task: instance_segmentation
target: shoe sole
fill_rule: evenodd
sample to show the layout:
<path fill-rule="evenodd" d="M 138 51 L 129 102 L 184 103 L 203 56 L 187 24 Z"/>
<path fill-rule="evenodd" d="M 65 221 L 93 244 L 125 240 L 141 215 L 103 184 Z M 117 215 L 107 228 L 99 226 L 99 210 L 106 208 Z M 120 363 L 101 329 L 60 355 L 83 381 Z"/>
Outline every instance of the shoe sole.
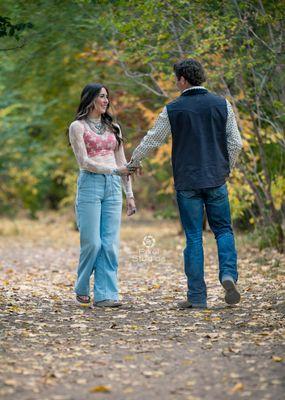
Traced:
<path fill-rule="evenodd" d="M 91 299 L 89 295 L 88 298 L 89 296 L 89 301 L 87 302 L 80 301 L 78 298 L 79 295 L 76 295 L 75 298 L 75 303 L 80 306 L 87 307 L 91 305 Z"/>
<path fill-rule="evenodd" d="M 75 304 L 82 307 L 90 307 L 91 306 L 91 302 L 85 303 L 79 302 L 76 298 L 75 300 Z"/>
<path fill-rule="evenodd" d="M 206 309 L 209 307 L 205 306 L 194 306 L 196 305 L 192 306 L 179 306 L 178 304 L 177 308 L 181 310 L 190 309 Z"/>
<path fill-rule="evenodd" d="M 237 289 L 233 281 L 229 280 L 226 280 L 222 282 L 222 285 L 226 291 L 225 297 L 225 301 L 226 303 L 231 305 L 239 303 L 241 298 L 240 294 Z"/>
<path fill-rule="evenodd" d="M 94 307 L 101 308 L 117 308 L 122 306 L 122 304 L 114 305 L 103 305 L 93 304 Z"/>

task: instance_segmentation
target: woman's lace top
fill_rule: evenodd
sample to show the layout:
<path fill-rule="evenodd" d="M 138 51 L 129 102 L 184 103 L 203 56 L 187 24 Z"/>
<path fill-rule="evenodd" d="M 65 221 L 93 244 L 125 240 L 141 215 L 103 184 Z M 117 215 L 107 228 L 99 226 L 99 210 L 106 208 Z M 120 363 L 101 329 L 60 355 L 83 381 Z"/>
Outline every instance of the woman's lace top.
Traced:
<path fill-rule="evenodd" d="M 107 131 L 103 134 L 99 135 L 93 131 L 85 125 L 86 128 L 84 132 L 83 137 L 85 144 L 88 156 L 91 157 L 95 157 L 96 155 L 103 156 L 109 155 L 113 153 L 116 149 L 117 143 L 118 145 L 116 138 L 114 134 Z"/>
<path fill-rule="evenodd" d="M 101 174 L 113 174 L 113 169 L 123 166 L 127 163 L 122 143 L 119 147 L 114 133 L 107 128 L 103 134 L 96 133 L 96 130 L 90 128 L 84 120 L 76 120 L 69 126 L 69 139 L 80 169 Z M 122 184 L 126 197 L 133 197 L 131 178 L 126 176 L 122 176 Z"/>

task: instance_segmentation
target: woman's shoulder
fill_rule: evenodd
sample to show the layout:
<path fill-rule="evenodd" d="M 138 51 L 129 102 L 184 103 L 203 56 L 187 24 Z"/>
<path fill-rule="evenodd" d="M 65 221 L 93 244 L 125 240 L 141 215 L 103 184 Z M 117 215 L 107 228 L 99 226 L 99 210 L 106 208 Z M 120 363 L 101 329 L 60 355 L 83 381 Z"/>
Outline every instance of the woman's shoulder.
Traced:
<path fill-rule="evenodd" d="M 69 128 L 69 132 L 79 133 L 83 133 L 84 131 L 84 125 L 83 121 L 79 120 L 75 120 L 70 124 Z"/>

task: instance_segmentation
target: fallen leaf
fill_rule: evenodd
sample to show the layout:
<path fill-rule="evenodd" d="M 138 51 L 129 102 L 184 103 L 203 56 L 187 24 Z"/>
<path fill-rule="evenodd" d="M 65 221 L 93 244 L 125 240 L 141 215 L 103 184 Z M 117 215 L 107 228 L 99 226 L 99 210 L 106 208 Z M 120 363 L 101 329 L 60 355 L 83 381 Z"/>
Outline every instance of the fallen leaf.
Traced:
<path fill-rule="evenodd" d="M 128 387 L 123 390 L 123 392 L 126 394 L 135 392 L 134 391 L 134 389 L 132 387 Z"/>
<path fill-rule="evenodd" d="M 283 358 L 278 356 L 272 356 L 272 360 L 276 362 L 282 362 L 283 360 Z"/>
<path fill-rule="evenodd" d="M 17 384 L 18 384 L 16 380 L 10 379 L 8 379 L 4 381 L 5 384 L 11 386 L 17 386 Z"/>
<path fill-rule="evenodd" d="M 231 394 L 233 394 L 244 389 L 244 385 L 240 382 L 238 382 L 230 391 Z"/>
<path fill-rule="evenodd" d="M 89 389 L 89 392 L 92 393 L 98 393 L 96 392 L 105 393 L 109 393 L 111 392 L 111 388 L 109 386 L 99 385 L 100 386 L 95 386 Z"/>
<path fill-rule="evenodd" d="M 86 384 L 87 382 L 87 380 L 85 379 L 77 379 L 76 382 L 78 384 Z"/>

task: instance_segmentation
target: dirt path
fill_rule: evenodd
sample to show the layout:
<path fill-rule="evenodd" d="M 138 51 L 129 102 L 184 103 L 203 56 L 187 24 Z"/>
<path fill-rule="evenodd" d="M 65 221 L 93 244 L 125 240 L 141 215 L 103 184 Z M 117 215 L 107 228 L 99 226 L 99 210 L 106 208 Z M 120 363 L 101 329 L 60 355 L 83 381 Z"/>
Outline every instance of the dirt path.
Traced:
<path fill-rule="evenodd" d="M 217 260 L 214 240 L 209 232 L 205 236 L 206 251 L 205 258 L 209 311 L 178 311 L 175 306 L 176 302 L 185 298 L 185 281 L 181 255 L 184 239 L 177 234 L 179 226 L 174 222 L 135 219 L 130 223 L 123 222 L 120 270 L 120 284 L 124 307 L 117 310 L 80 309 L 74 304 L 73 286 L 78 253 L 78 235 L 68 217 L 49 215 L 36 222 L 19 220 L 16 225 L 2 220 L 0 241 L 1 305 L 0 398 L 7 400 L 106 400 L 146 400 L 159 399 L 182 400 L 266 399 L 281 400 L 284 393 L 284 346 L 282 349 L 282 334 L 284 339 L 284 301 L 281 290 L 284 285 L 284 259 L 274 251 L 259 251 L 238 237 L 240 276 L 242 303 L 237 307 L 226 307 L 223 300 L 223 292 L 217 280 Z"/>

